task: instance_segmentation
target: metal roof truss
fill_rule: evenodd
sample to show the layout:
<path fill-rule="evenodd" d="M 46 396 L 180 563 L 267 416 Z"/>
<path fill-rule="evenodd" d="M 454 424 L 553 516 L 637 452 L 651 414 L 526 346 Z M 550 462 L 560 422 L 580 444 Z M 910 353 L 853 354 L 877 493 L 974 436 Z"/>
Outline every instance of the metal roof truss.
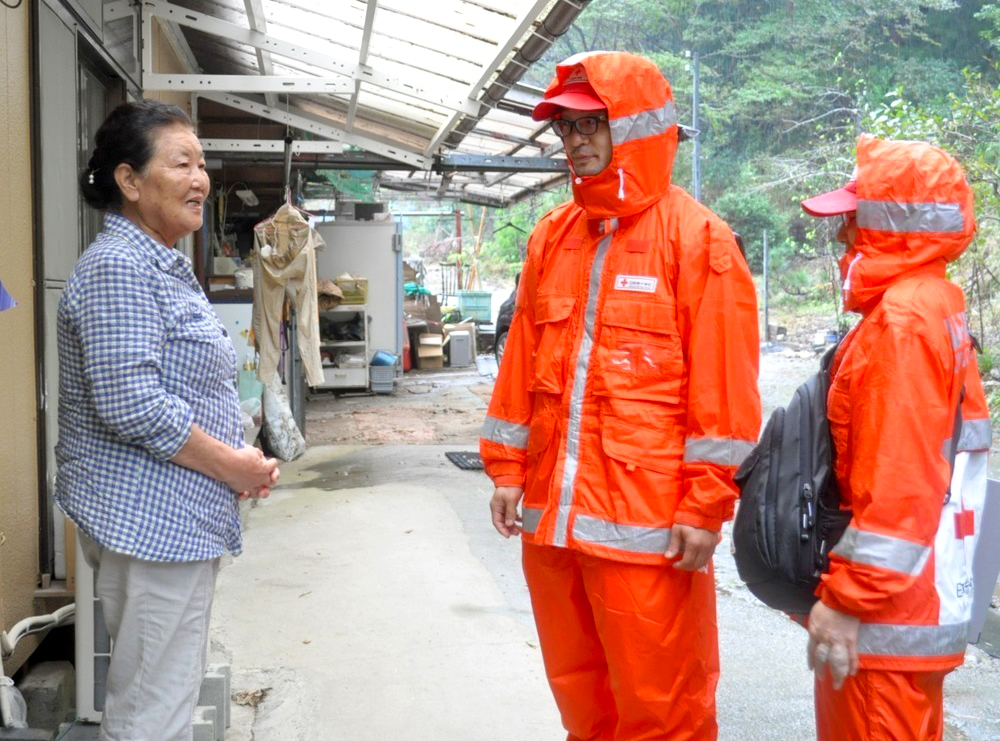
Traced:
<path fill-rule="evenodd" d="M 266 51 L 306 63 L 333 73 L 341 79 L 345 76 L 353 80 L 366 83 L 471 115 L 478 115 L 482 105 L 474 99 L 455 93 L 431 90 L 414 82 L 382 73 L 368 65 L 334 58 L 322 52 L 287 42 L 277 38 L 159 0 L 143 0 L 143 27 L 149 26 L 145 20 L 147 15 L 195 28 L 200 31 L 248 45 L 258 50 Z M 158 78 L 152 72 L 152 56 L 147 63 L 144 53 L 143 66 L 143 85 L 146 90 L 157 90 L 152 81 L 147 84 L 147 77 Z M 185 75 L 171 75 L 174 79 L 184 81 Z M 150 37 L 148 54 L 152 53 L 152 41 Z"/>
<path fill-rule="evenodd" d="M 361 0 L 312 6 L 299 0 L 178 0 L 189 8 L 164 0 L 118 0 L 104 5 L 105 21 L 139 13 L 142 32 L 142 84 L 143 90 L 192 92 L 192 110 L 197 114 L 199 97 L 226 107 L 212 110 L 212 136 L 202 139 L 205 150 L 246 164 L 248 158 L 263 165 L 283 155 L 287 165 L 293 155 L 302 158 L 303 167 L 377 170 L 381 187 L 476 203 L 504 205 L 565 180 L 567 170 L 560 140 L 544 127 L 526 119 L 542 92 L 518 83 L 523 72 L 591 0 L 515 0 L 493 6 L 474 0 L 449 0 L 425 18 L 403 1 Z M 238 123 L 246 129 L 246 114 L 286 126 L 285 138 L 268 138 L 226 138 L 229 119 Z M 181 73 L 154 72 L 154 17 L 183 69 Z M 405 31 L 424 22 L 434 34 L 438 28 L 450 41 L 445 52 L 426 31 Z M 423 60 L 400 55 L 408 42 L 425 55 Z M 326 21 L 341 24 L 335 36 L 321 34 Z M 324 51 L 323 39 L 338 39 Z"/>

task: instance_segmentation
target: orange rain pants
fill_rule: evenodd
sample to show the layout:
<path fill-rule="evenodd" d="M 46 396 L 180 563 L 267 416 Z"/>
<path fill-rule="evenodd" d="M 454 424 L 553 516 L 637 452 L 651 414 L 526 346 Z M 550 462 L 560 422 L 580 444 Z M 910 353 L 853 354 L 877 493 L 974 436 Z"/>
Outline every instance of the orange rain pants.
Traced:
<path fill-rule="evenodd" d="M 675 570 L 671 565 L 655 566 L 613 561 L 562 548 L 524 543 L 522 557 L 547 676 L 568 735 L 567 741 L 715 741 L 718 732 L 715 717 L 715 689 L 719 676 L 714 578 L 710 567 L 708 574 Z"/>
<path fill-rule="evenodd" d="M 815 683 L 815 698 L 818 741 L 943 741 L 943 682 L 950 670 L 915 672 L 861 670 L 854 677 L 848 678 L 840 691 L 834 690 L 828 673 Z"/>

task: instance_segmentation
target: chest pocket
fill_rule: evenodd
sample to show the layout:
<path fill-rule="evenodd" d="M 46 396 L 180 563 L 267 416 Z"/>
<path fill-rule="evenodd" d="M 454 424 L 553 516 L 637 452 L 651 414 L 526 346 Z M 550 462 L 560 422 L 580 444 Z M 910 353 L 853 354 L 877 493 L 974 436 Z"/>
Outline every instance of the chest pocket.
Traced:
<path fill-rule="evenodd" d="M 223 327 L 209 306 L 193 301 L 187 301 L 178 306 L 168 321 L 167 336 L 162 358 L 165 385 L 172 391 L 183 397 L 187 397 L 193 388 L 206 395 L 216 393 L 224 384 L 235 383 L 236 371 L 236 361 L 235 352 Z"/>
<path fill-rule="evenodd" d="M 677 401 L 683 381 L 684 364 L 673 298 L 637 299 L 611 296 L 605 301 L 600 319 L 601 329 L 597 351 L 597 373 L 594 378 L 594 393 L 610 397 L 653 401 Z"/>
<path fill-rule="evenodd" d="M 537 341 L 533 361 L 534 372 L 530 391 L 550 393 L 561 393 L 565 386 L 567 357 L 572 348 L 568 330 L 576 299 L 575 295 L 559 293 L 538 294 L 535 309 L 535 329 Z"/>

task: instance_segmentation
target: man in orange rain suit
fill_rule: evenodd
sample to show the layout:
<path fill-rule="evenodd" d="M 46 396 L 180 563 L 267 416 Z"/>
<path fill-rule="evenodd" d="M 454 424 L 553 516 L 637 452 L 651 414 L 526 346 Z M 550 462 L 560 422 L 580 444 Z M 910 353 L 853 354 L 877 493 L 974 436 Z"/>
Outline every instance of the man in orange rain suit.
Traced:
<path fill-rule="evenodd" d="M 710 560 L 737 495 L 731 476 L 759 437 L 760 407 L 756 383 L 759 351 L 755 294 L 750 274 L 728 226 L 669 181 L 677 142 L 676 114 L 668 84 L 654 65 L 630 54 L 597 52 L 566 59 L 533 114 L 536 120 L 550 119 L 570 159 L 574 198 L 543 217 L 530 238 L 515 313 L 480 444 L 481 456 L 496 488 L 491 504 L 494 525 L 504 537 L 521 531 L 523 562 L 547 674 L 570 741 L 708 741 L 716 738 L 715 691 L 719 673 L 714 583 Z"/>
<path fill-rule="evenodd" d="M 925 142 L 891 142 L 864 136 L 858 142 L 856 179 L 841 189 L 802 202 L 805 211 L 816 216 L 844 215 L 838 239 L 847 246 L 841 262 L 845 310 L 860 312 L 862 320 L 843 341 L 834 358 L 827 410 L 835 449 L 835 473 L 844 507 L 853 510 L 850 526 L 832 552 L 829 573 L 823 576 L 809 621 L 808 663 L 816 670 L 816 715 L 819 741 L 936 741 L 943 735 L 942 687 L 946 673 L 963 663 L 972 601 L 972 557 L 985 495 L 987 458 L 991 435 L 989 416 L 967 327 L 963 292 L 946 278 L 946 264 L 960 257 L 975 233 L 972 193 L 956 160 Z M 961 425 L 954 452 L 955 424 Z"/>

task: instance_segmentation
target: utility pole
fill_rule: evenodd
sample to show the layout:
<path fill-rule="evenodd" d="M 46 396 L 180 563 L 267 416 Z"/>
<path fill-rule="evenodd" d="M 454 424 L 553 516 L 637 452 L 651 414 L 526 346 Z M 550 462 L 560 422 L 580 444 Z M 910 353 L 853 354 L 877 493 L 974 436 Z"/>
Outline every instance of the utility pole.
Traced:
<path fill-rule="evenodd" d="M 699 53 L 695 50 L 692 54 L 693 76 L 693 98 L 692 127 L 695 132 L 693 141 L 692 164 L 692 184 L 693 196 L 697 202 L 701 201 L 700 149 L 699 112 Z"/>
<path fill-rule="evenodd" d="M 769 316 L 769 302 L 768 298 L 769 290 L 769 250 L 767 229 L 763 230 L 763 297 L 764 329 L 765 347 L 770 348 L 771 344 Z"/>

